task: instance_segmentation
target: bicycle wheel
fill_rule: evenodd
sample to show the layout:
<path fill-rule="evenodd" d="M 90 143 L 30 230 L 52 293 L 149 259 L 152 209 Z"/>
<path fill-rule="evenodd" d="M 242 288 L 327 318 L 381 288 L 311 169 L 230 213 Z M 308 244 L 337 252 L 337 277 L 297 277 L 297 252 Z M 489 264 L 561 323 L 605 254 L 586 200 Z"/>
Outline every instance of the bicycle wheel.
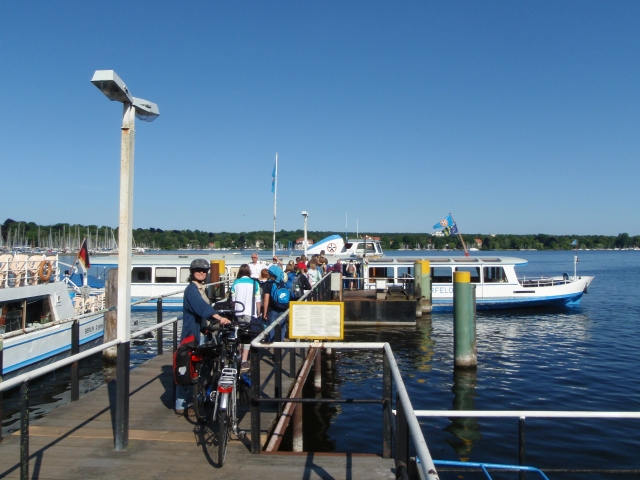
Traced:
<path fill-rule="evenodd" d="M 218 466 L 222 467 L 225 461 L 227 445 L 229 436 L 229 429 L 227 411 L 218 411 L 216 426 L 216 430 L 215 430 L 217 442 L 217 446 Z"/>
<path fill-rule="evenodd" d="M 194 413 L 195 417 L 198 422 L 203 423 L 206 421 L 209 401 L 207 393 L 208 386 L 204 379 L 200 378 L 197 383 L 193 385 L 193 393 L 194 401 L 193 405 Z"/>

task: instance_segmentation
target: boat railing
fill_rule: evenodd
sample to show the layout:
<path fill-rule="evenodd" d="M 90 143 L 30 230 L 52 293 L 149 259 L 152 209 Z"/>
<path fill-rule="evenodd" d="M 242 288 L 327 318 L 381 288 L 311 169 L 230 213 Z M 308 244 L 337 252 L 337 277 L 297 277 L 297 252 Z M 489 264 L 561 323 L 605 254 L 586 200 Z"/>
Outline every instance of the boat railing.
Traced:
<path fill-rule="evenodd" d="M 13 254 L 4 254 L 0 255 L 0 288 L 13 288 L 25 286 L 35 285 L 59 281 L 59 261 L 57 255 L 49 255 L 43 254 L 31 255 L 19 253 Z"/>
<path fill-rule="evenodd" d="M 576 280 L 565 273 L 562 277 L 548 277 L 544 276 L 538 277 L 532 277 L 528 278 L 524 277 L 518 279 L 518 281 L 521 285 L 521 286 L 530 288 L 543 287 L 562 285 L 571 283 Z"/>
<path fill-rule="evenodd" d="M 482 464 L 489 470 L 496 470 L 518 472 L 525 464 L 525 430 L 527 418 L 583 419 L 640 419 L 640 412 L 588 411 L 499 411 L 457 410 L 415 410 L 414 415 L 419 418 L 436 418 L 441 417 L 450 418 L 515 418 L 519 419 L 518 428 L 518 466 L 510 469 L 504 465 Z M 586 468 L 574 469 L 566 468 L 558 469 L 541 467 L 548 473 L 617 474 L 627 474 L 640 475 L 640 469 L 618 469 Z M 463 467 L 455 462 L 435 461 L 435 465 L 447 465 L 452 468 L 440 469 L 444 471 L 459 472 L 469 471 L 469 466 Z M 480 464 L 475 467 L 475 471 L 482 471 Z"/>

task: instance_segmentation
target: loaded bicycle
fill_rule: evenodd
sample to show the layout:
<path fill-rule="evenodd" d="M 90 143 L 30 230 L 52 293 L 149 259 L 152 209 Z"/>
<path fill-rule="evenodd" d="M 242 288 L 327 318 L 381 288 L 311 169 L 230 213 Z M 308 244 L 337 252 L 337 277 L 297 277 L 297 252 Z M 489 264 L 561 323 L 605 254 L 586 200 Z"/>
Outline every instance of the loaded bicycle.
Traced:
<path fill-rule="evenodd" d="M 241 337 L 250 334 L 251 325 L 241 322 L 233 321 L 226 326 L 215 325 L 204 328 L 203 333 L 207 334 L 207 341 L 195 349 L 192 355 L 192 361 L 196 362 L 197 380 L 193 387 L 194 405 L 194 412 L 197 420 L 202 423 L 213 421 L 214 442 L 217 446 L 217 462 L 220 467 L 224 464 L 228 440 L 232 433 L 239 438 L 245 437 L 245 432 L 239 429 L 237 414 L 237 404 L 239 377 L 240 356 L 238 348 L 242 342 Z M 227 318 L 235 318 L 235 304 L 243 305 L 239 302 L 229 302 L 231 308 L 217 308 L 217 312 Z"/>

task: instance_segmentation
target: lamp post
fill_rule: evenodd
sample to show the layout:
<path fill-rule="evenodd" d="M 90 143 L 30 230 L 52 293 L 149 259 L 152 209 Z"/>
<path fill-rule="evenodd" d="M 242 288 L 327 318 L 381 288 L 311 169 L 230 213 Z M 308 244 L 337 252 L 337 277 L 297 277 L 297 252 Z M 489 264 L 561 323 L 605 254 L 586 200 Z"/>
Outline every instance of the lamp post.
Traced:
<path fill-rule="evenodd" d="M 129 387 L 130 333 L 131 276 L 133 188 L 135 129 L 135 117 L 150 123 L 160 115 L 156 104 L 132 96 L 122 79 L 112 70 L 97 70 L 90 81 L 112 101 L 120 101 L 123 105 L 120 176 L 120 189 L 118 267 L 117 324 L 117 338 L 122 342 L 117 346 L 116 407 L 116 425 L 115 446 L 116 450 L 124 450 L 128 444 Z"/>
<path fill-rule="evenodd" d="M 301 211 L 304 219 L 304 243 L 303 241 L 304 248 L 304 252 L 305 258 L 307 255 L 308 242 L 307 239 L 307 223 L 309 214 L 305 211 Z"/>

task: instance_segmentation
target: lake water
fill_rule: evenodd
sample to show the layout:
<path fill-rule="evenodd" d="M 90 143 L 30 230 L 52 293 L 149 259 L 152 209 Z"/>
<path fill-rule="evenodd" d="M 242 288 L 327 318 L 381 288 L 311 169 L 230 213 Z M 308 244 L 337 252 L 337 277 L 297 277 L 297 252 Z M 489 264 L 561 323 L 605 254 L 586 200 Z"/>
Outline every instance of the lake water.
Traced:
<path fill-rule="evenodd" d="M 617 411 L 640 411 L 640 365 L 637 359 L 640 342 L 640 251 L 579 251 L 578 273 L 596 277 L 578 308 L 568 310 L 479 312 L 477 316 L 478 370 L 453 372 L 452 313 L 427 315 L 413 327 L 374 327 L 346 328 L 347 341 L 386 341 L 391 344 L 415 409 Z M 584 419 L 529 419 L 526 423 L 526 463 L 542 468 L 639 468 L 640 420 Z M 433 458 L 447 460 L 463 460 L 518 464 L 518 419 L 468 419 L 424 418 L 420 420 Z M 379 405 L 342 405 L 305 407 L 305 442 L 321 450 L 347 452 L 381 451 L 381 414 Z M 381 395 L 381 356 L 370 352 L 338 352 L 323 396 L 372 397 Z M 573 272 L 573 252 L 490 252 L 529 259 L 529 265 L 517 269 L 519 276 L 556 275 Z M 68 379 L 63 372 L 41 381 L 40 397 L 32 400 L 37 418 L 68 399 Z M 88 391 L 98 385 L 113 372 L 103 372 L 100 359 L 84 364 L 83 390 Z M 19 427 L 12 394 L 5 394 L 4 434 Z M 133 360 L 138 363 L 156 353 L 154 342 L 141 341 L 134 345 Z M 155 322 L 155 313 L 135 313 L 136 329 Z M 554 473 L 552 478 L 579 478 Z M 589 474 L 588 479 L 604 478 Z"/>
<path fill-rule="evenodd" d="M 476 371 L 454 371 L 452 313 L 434 314 L 419 320 L 415 327 L 393 328 L 388 327 L 347 329 L 345 339 L 353 341 L 388 341 L 391 345 L 415 409 L 615 411 L 640 411 L 640 392 L 638 352 L 640 345 L 640 251 L 579 251 L 578 273 L 596 277 L 578 308 L 570 310 L 477 312 L 477 341 L 478 367 Z M 530 419 L 526 421 L 526 463 L 542 468 L 640 468 L 640 420 L 584 419 Z M 518 464 L 518 419 L 469 419 L 423 418 L 420 422 L 434 459 Z M 362 452 L 381 449 L 380 407 L 344 405 L 318 408 L 324 421 L 318 423 L 314 441 L 328 450 Z M 362 352 L 340 352 L 333 366 L 333 383 L 323 394 L 345 397 L 369 397 L 381 395 L 381 356 Z M 511 254 L 529 260 L 529 265 L 518 268 L 519 276 L 554 275 L 573 272 L 573 252 L 547 252 L 525 251 Z M 554 474 L 552 478 L 578 478 L 571 476 Z M 599 478 L 596 474 L 584 478 Z"/>

